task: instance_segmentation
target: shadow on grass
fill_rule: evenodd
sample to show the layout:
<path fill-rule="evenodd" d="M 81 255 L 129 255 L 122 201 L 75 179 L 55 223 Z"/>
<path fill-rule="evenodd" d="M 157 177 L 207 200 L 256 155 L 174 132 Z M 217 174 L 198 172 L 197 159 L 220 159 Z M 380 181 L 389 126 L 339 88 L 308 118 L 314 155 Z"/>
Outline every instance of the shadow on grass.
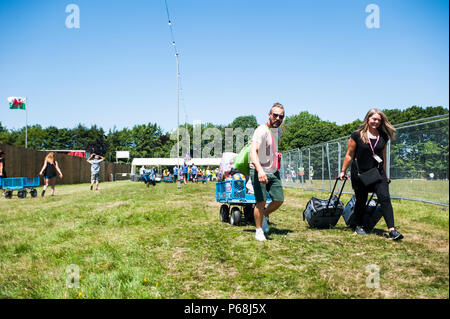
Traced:
<path fill-rule="evenodd" d="M 284 229 L 279 229 L 271 227 L 269 233 L 265 235 L 268 240 L 271 240 L 270 236 L 273 235 L 278 235 L 285 236 L 288 234 L 293 232 L 292 230 Z M 253 233 L 257 232 L 256 231 L 255 229 L 245 229 L 244 232 Z"/>
<path fill-rule="evenodd" d="M 369 233 L 369 234 L 373 234 L 378 236 L 386 238 L 389 237 L 388 234 L 388 232 L 384 230 L 375 228 L 370 232 Z"/>

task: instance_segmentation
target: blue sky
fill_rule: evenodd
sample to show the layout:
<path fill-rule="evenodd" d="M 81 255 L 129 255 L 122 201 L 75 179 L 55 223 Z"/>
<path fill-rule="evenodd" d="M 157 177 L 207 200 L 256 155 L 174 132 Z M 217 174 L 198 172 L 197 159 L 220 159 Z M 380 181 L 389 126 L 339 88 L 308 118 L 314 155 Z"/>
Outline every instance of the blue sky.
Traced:
<path fill-rule="evenodd" d="M 307 110 L 325 120 L 343 124 L 363 117 L 370 107 L 404 109 L 413 105 L 449 107 L 449 1 L 419 1 L 413 0 L 367 1 L 351 0 L 341 1 L 185 0 L 168 0 L 178 50 L 183 91 L 180 107 L 180 120 L 229 124 L 237 116 L 254 114 L 260 123 L 266 120 L 269 107 L 275 101 L 285 105 L 287 116 Z M 25 111 L 9 110 L 8 96 L 28 96 L 28 124 L 73 128 L 79 123 L 89 126 L 96 124 L 107 131 L 115 126 L 120 129 L 154 121 L 167 132 L 177 127 L 176 64 L 163 0 L 69 0 L 0 0 L 0 102 L 0 122 L 10 130 L 25 126 Z M 68 29 L 65 24 L 68 15 L 65 11 L 66 5 L 74 3 L 80 8 L 80 29 Z M 377 4 L 380 10 L 380 29 L 366 28 L 366 5 Z"/>

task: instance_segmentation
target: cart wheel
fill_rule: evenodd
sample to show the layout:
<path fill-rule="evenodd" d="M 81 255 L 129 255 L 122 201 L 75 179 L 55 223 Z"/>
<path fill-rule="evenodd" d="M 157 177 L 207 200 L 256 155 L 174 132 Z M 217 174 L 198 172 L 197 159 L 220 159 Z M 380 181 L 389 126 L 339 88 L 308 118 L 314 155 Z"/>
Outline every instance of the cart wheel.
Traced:
<path fill-rule="evenodd" d="M 240 208 L 237 207 L 233 207 L 231 211 L 230 222 L 231 225 L 239 225 L 241 221 L 241 212 Z"/>
<path fill-rule="evenodd" d="M 244 206 L 244 215 L 247 221 L 253 221 L 254 219 L 254 206 L 252 205 L 248 205 Z"/>
<path fill-rule="evenodd" d="M 32 197 L 36 197 L 37 195 L 37 190 L 36 189 L 32 189 L 30 192 L 30 194 Z"/>
<path fill-rule="evenodd" d="M 6 191 L 5 196 L 5 198 L 10 199 L 12 198 L 13 192 L 11 191 Z"/>
<path fill-rule="evenodd" d="M 228 222 L 229 218 L 229 207 L 225 204 L 223 204 L 220 208 L 220 220 L 223 222 Z"/>
<path fill-rule="evenodd" d="M 21 190 L 19 191 L 18 191 L 17 195 L 18 197 L 23 199 L 24 197 L 25 199 L 27 194 L 25 190 Z"/>

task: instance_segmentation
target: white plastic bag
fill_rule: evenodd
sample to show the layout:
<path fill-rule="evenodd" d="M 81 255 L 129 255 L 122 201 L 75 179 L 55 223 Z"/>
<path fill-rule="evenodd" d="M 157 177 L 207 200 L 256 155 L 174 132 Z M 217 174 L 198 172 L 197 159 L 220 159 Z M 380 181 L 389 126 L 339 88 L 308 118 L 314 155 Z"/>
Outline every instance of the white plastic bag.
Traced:
<path fill-rule="evenodd" d="M 234 167 L 233 159 L 238 155 L 236 153 L 228 152 L 224 152 L 222 155 L 221 163 L 219 168 L 218 179 L 218 180 L 222 180 L 224 176 L 228 174 Z"/>
<path fill-rule="evenodd" d="M 247 194 L 254 194 L 254 190 L 251 180 L 251 179 L 250 177 L 246 183 Z"/>

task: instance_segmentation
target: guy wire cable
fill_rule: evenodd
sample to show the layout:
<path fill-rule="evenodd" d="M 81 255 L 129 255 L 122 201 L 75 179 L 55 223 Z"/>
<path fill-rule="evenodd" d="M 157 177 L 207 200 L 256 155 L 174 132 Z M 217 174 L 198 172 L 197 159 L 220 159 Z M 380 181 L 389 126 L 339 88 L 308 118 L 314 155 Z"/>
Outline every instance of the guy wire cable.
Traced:
<path fill-rule="evenodd" d="M 177 70 L 178 88 L 177 93 L 179 96 L 178 100 L 182 99 L 181 100 L 182 102 L 185 115 L 185 130 L 187 131 L 187 120 L 188 115 L 187 114 L 185 102 L 183 92 L 181 76 L 179 69 L 179 55 L 178 50 L 176 44 L 173 28 L 169 10 L 167 0 L 165 0 L 165 5 L 168 22 L 169 27 L 171 35 L 172 45 L 174 48 L 175 54 L 177 61 Z M 178 122 L 178 128 L 179 126 L 179 120 Z"/>

